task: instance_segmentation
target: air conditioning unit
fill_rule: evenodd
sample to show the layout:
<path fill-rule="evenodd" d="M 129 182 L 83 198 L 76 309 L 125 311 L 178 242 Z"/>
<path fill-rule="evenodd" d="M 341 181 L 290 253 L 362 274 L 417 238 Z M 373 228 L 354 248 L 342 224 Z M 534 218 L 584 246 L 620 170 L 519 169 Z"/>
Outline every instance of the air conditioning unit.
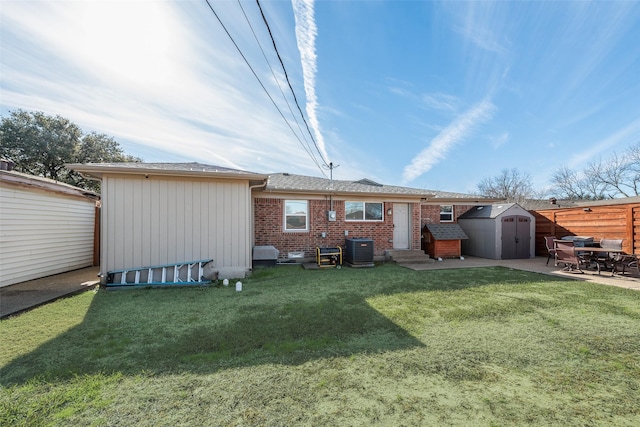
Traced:
<path fill-rule="evenodd" d="M 367 238 L 347 238 L 345 241 L 345 245 L 344 260 L 349 264 L 356 266 L 374 266 L 374 243 L 373 239 Z"/>

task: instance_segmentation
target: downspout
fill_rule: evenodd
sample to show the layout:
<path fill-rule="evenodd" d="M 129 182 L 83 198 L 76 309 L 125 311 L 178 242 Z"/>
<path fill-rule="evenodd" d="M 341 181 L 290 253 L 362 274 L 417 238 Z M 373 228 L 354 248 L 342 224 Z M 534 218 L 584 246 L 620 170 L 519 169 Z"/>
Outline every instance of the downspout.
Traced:
<path fill-rule="evenodd" d="M 263 189 L 267 186 L 268 179 L 265 179 L 263 183 L 254 185 L 253 186 L 249 185 L 250 195 L 250 227 L 249 225 L 251 240 L 251 247 L 255 246 L 254 223 L 254 213 L 253 194 L 253 190 L 259 188 Z M 250 254 L 249 259 L 252 258 Z"/>

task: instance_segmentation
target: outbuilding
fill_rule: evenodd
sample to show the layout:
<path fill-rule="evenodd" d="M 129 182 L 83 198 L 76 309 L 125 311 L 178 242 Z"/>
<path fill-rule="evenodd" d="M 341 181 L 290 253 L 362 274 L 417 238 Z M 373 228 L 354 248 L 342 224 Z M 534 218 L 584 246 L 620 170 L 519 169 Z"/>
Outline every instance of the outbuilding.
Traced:
<path fill-rule="evenodd" d="M 102 202 L 101 276 L 106 277 L 108 272 L 152 266 L 178 264 L 200 260 L 212 260 L 220 278 L 242 278 L 252 267 L 252 227 L 251 190 L 257 186 L 264 186 L 266 175 L 198 163 L 111 163 L 107 164 L 72 164 L 67 166 L 78 172 L 101 180 Z"/>
<path fill-rule="evenodd" d="M 434 259 L 442 258 L 457 258 L 461 256 L 461 241 L 469 239 L 458 223 L 445 223 L 443 224 L 426 224 L 422 231 L 423 239 L 423 250 Z"/>
<path fill-rule="evenodd" d="M 49 179 L 22 173 L 11 170 L 12 162 L 2 161 L 0 172 L 0 287 L 61 273 L 94 265 L 94 248 L 98 195 L 80 188 Z"/>
<path fill-rule="evenodd" d="M 535 257 L 535 217 L 526 210 L 516 203 L 505 203 L 492 205 L 476 206 L 469 210 L 458 218 L 458 223 L 469 239 L 462 241 L 462 252 L 466 255 L 494 259 L 525 259 Z"/>

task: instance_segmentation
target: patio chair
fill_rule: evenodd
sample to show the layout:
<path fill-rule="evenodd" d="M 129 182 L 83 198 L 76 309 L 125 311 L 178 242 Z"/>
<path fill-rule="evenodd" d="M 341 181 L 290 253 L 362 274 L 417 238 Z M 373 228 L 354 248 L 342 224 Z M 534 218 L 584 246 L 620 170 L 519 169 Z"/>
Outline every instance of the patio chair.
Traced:
<path fill-rule="evenodd" d="M 630 255 L 618 254 L 619 260 L 613 264 L 613 269 L 612 274 L 618 273 L 621 267 L 620 273 L 624 275 L 627 270 L 636 272 L 634 273 L 640 276 L 640 262 L 637 255 Z"/>
<path fill-rule="evenodd" d="M 593 258 L 597 266 L 598 270 L 598 274 L 600 274 L 601 266 L 606 270 L 609 269 L 609 264 L 612 270 L 612 274 L 615 274 L 616 270 L 616 264 L 619 264 L 623 262 L 623 258 L 620 253 L 599 252 L 597 256 Z M 622 239 L 600 239 L 600 248 L 610 249 L 618 251 L 622 251 Z"/>
<path fill-rule="evenodd" d="M 547 251 L 548 251 L 548 257 L 546 263 L 547 266 L 549 262 L 549 260 L 553 257 L 554 259 L 554 265 L 558 265 L 555 261 L 556 255 L 555 245 L 554 241 L 556 240 L 556 236 L 545 236 L 544 238 Z"/>
<path fill-rule="evenodd" d="M 583 273 L 580 266 L 584 262 L 580 258 L 576 253 L 574 243 L 571 241 L 555 240 L 555 249 L 556 265 L 559 263 L 564 263 L 564 270 L 569 271 Z"/>

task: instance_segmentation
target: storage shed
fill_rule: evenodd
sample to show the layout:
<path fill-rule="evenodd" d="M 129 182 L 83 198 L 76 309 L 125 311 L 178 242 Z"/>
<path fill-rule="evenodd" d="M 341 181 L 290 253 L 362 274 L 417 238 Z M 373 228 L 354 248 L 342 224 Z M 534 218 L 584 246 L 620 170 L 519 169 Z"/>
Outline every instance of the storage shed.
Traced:
<path fill-rule="evenodd" d="M 96 194 L 83 189 L 48 179 L 9 170 L 8 164 L 3 162 L 4 166 L 0 172 L 0 287 L 61 273 L 94 265 L 94 233 L 96 221 Z"/>
<path fill-rule="evenodd" d="M 442 223 L 440 224 L 426 224 L 423 229 L 423 250 L 433 258 L 457 258 L 461 256 L 461 241 L 469 238 L 457 223 L 450 223 L 448 224 Z"/>
<path fill-rule="evenodd" d="M 268 176 L 239 170 L 198 163 L 111 163 L 106 164 L 72 164 L 67 166 L 80 173 L 101 179 L 102 203 L 101 276 L 106 277 L 108 272 L 142 267 L 173 264 L 212 259 L 220 278 L 242 278 L 252 268 L 252 232 L 251 189 L 263 185 Z"/>
<path fill-rule="evenodd" d="M 535 219 L 533 215 L 516 203 L 506 203 L 474 207 L 458 218 L 458 223 L 469 238 L 462 243 L 462 253 L 466 255 L 475 256 L 492 259 L 523 259 L 535 257 Z"/>

